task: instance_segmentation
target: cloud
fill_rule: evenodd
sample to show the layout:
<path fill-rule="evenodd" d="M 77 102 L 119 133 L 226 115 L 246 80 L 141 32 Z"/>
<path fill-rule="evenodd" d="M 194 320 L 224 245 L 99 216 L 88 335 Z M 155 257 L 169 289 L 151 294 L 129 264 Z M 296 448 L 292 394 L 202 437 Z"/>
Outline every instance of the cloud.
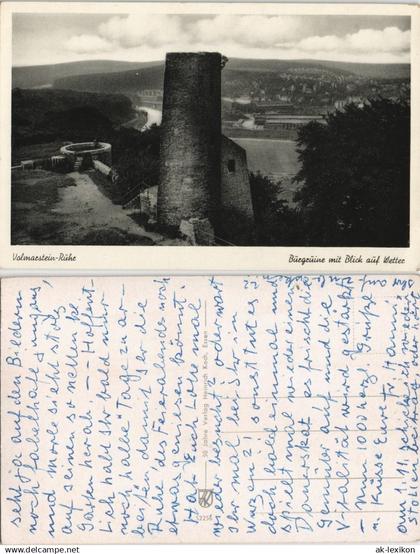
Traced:
<path fill-rule="evenodd" d="M 67 40 L 65 49 L 76 54 L 99 58 L 105 53 L 113 58 L 139 61 L 164 59 L 166 51 L 218 50 L 229 57 L 237 57 L 295 59 L 299 58 L 341 60 L 360 62 L 409 62 L 410 44 L 410 30 L 400 30 L 397 26 L 388 26 L 382 29 L 364 28 L 345 34 L 334 28 L 327 34 L 323 34 L 310 18 L 301 16 L 243 15 L 205 15 L 190 17 L 179 14 L 130 14 L 111 16 L 92 30 L 92 34 L 79 34 Z"/>
<path fill-rule="evenodd" d="M 304 52 L 323 51 L 335 51 L 342 50 L 343 46 L 343 40 L 335 35 L 327 35 L 323 36 L 314 36 L 308 37 L 302 40 L 293 46 L 299 49 L 303 50 Z"/>
<path fill-rule="evenodd" d="M 302 23 L 301 18 L 293 16 L 273 16 L 247 15 L 220 15 L 213 18 L 199 20 L 192 29 L 195 38 L 205 43 L 210 42 L 216 45 L 221 42 L 228 41 L 232 41 L 242 45 L 265 47 L 265 46 L 272 47 L 291 40 L 296 37 L 297 33 L 302 30 Z"/>
<path fill-rule="evenodd" d="M 296 48 L 306 52 L 314 52 L 318 51 L 335 53 L 339 52 L 351 55 L 386 53 L 399 54 L 410 51 L 410 30 L 402 31 L 396 27 L 388 27 L 382 30 L 366 29 L 362 29 L 355 33 L 339 37 L 334 35 L 314 36 L 303 39 L 296 44 Z"/>
<path fill-rule="evenodd" d="M 96 35 L 83 34 L 81 35 L 75 35 L 70 38 L 66 42 L 64 46 L 66 50 L 70 51 L 77 54 L 94 54 L 104 52 L 109 52 L 113 47 L 112 43 Z"/>
<path fill-rule="evenodd" d="M 382 30 L 363 29 L 351 35 L 347 35 L 346 39 L 350 47 L 354 50 L 362 52 L 402 52 L 410 50 L 410 30 L 402 31 L 396 27 L 388 27 Z"/>
<path fill-rule="evenodd" d="M 126 16 L 117 16 L 112 18 L 99 26 L 99 34 L 103 39 L 114 42 L 117 45 L 127 48 L 145 45 L 150 47 L 159 46 L 165 44 L 178 42 L 186 38 L 182 26 L 180 18 L 174 15 L 156 14 L 133 14 Z"/>

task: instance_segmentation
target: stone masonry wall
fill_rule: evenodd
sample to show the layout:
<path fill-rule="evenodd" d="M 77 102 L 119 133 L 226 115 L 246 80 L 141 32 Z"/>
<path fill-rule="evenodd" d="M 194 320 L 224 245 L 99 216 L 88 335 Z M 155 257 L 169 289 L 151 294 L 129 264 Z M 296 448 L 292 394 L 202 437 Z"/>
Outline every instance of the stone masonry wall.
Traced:
<path fill-rule="evenodd" d="M 160 160 L 160 171 L 158 205 L 158 220 L 161 225 L 178 227 L 182 220 L 187 220 L 193 217 L 208 218 L 216 227 L 220 201 L 221 101 L 221 54 L 212 52 L 204 53 L 169 53 L 166 58 Z"/>
<path fill-rule="evenodd" d="M 229 233 L 229 238 L 234 244 L 238 243 L 238 231 L 237 224 L 240 223 L 242 228 L 240 234 L 243 243 L 252 244 L 254 240 L 254 232 L 255 224 L 249 177 L 247 165 L 246 151 L 240 146 L 233 141 L 222 135 L 221 162 L 221 203 L 222 213 L 224 217 L 237 217 L 240 221 L 226 225 L 221 222 L 225 237 Z"/>

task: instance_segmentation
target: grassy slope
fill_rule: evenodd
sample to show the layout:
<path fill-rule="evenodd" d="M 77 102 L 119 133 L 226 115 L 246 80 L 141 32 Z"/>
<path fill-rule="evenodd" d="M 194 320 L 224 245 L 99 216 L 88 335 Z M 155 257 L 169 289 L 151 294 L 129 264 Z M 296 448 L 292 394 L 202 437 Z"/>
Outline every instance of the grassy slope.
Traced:
<path fill-rule="evenodd" d="M 18 171 L 12 174 L 11 231 L 11 244 L 53 244 L 57 237 L 62 223 L 61 216 L 54 214 L 51 210 L 59 200 L 59 188 L 69 186 L 74 186 L 74 180 L 70 177 L 42 170 Z"/>
<path fill-rule="evenodd" d="M 59 151 L 63 144 L 60 140 L 55 142 L 51 142 L 38 144 L 28 145 L 24 145 L 18 148 L 14 149 L 13 154 L 13 163 L 16 164 L 20 163 L 23 160 L 36 160 L 36 159 L 48 157 L 59 154 Z"/>

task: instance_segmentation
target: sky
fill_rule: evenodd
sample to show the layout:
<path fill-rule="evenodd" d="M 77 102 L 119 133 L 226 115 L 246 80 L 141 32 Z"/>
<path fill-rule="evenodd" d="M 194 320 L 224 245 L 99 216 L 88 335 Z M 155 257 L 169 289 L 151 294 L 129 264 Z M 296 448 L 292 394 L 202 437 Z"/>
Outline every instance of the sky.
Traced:
<path fill-rule="evenodd" d="M 13 66 L 34 65 L 96 59 L 120 60 L 141 62 L 163 60 L 167 51 L 218 51 L 229 57 L 277 59 L 317 59 L 366 63 L 410 62 L 410 18 L 403 16 L 299 15 L 187 14 L 40 14 L 20 13 L 13 15 Z"/>

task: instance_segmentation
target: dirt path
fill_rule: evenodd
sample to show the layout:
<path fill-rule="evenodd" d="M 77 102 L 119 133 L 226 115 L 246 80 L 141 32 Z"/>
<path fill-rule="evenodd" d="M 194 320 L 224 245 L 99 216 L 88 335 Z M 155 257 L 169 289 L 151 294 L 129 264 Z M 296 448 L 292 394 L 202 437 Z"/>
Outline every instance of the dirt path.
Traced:
<path fill-rule="evenodd" d="M 60 189 L 60 200 L 51 211 L 62 216 L 64 226 L 63 233 L 68 244 L 87 244 L 89 239 L 98 244 L 114 244 L 113 239 L 116 241 L 127 238 L 127 244 L 136 239 L 138 244 L 155 244 L 161 242 L 163 237 L 159 234 L 147 231 L 134 222 L 121 206 L 113 204 L 111 200 L 104 195 L 87 173 L 72 172 L 67 175 L 75 181 L 75 186 L 70 186 Z"/>

